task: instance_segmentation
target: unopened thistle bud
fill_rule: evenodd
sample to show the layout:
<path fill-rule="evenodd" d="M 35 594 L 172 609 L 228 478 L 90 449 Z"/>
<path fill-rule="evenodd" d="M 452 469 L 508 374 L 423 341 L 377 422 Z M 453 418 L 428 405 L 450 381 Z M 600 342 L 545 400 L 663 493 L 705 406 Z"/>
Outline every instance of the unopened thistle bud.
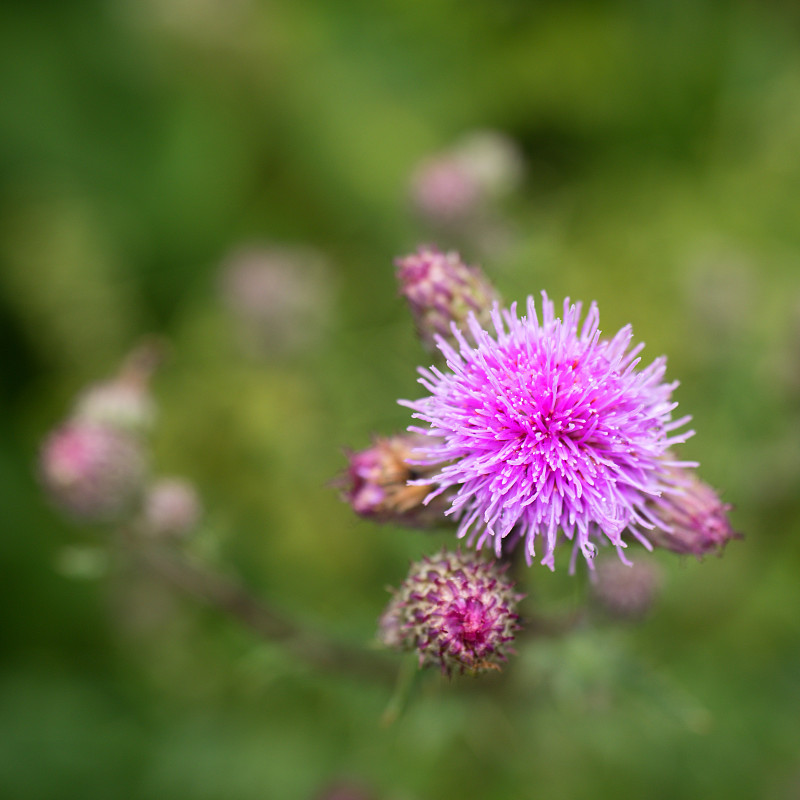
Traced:
<path fill-rule="evenodd" d="M 137 439 L 114 428 L 78 421 L 66 424 L 52 433 L 42 446 L 40 468 L 43 483 L 57 505 L 73 516 L 88 521 L 109 522 L 121 519 L 132 507 L 141 490 L 145 474 L 145 458 L 140 444 Z"/>
<path fill-rule="evenodd" d="M 397 276 L 401 294 L 407 299 L 422 344 L 431 352 L 437 352 L 437 335 L 453 345 L 455 341 L 451 328 L 453 322 L 460 328 L 465 329 L 469 313 L 473 312 L 479 324 L 486 328 L 490 322 L 492 305 L 499 300 L 499 296 L 487 278 L 478 267 L 466 265 L 456 252 L 444 253 L 433 247 L 421 247 L 417 252 L 396 260 Z"/>
<path fill-rule="evenodd" d="M 630 565 L 615 557 L 603 557 L 598 559 L 593 570 L 592 594 L 594 599 L 610 616 L 625 620 L 641 619 L 650 609 L 661 588 L 662 578 L 658 565 L 639 554 Z"/>
<path fill-rule="evenodd" d="M 155 406 L 149 393 L 145 387 L 121 381 L 111 381 L 95 384 L 78 397 L 73 417 L 83 422 L 133 432 L 143 432 L 151 427 L 155 416 Z"/>
<path fill-rule="evenodd" d="M 664 493 L 652 502 L 651 512 L 659 524 L 659 528 L 647 532 L 647 537 L 654 546 L 664 548 L 680 554 L 692 554 L 699 557 L 711 552 L 721 552 L 728 540 L 743 537 L 731 527 L 727 513 L 733 506 L 722 502 L 714 489 L 691 474 L 683 471 L 678 475 L 677 487 Z"/>
<path fill-rule="evenodd" d="M 421 528 L 434 527 L 448 523 L 444 513 L 449 507 L 449 498 L 436 497 L 428 504 L 423 504 L 431 490 L 429 485 L 421 486 L 408 483 L 428 476 L 426 469 L 412 464 L 415 447 L 420 443 L 420 437 L 413 434 L 401 434 L 389 437 L 376 437 L 370 448 L 349 454 L 349 467 L 339 481 L 343 488 L 342 497 L 358 515 L 379 522 L 386 522 Z"/>
<path fill-rule="evenodd" d="M 494 562 L 471 555 L 444 552 L 439 555 L 414 563 L 407 578 L 395 593 L 379 624 L 378 638 L 383 644 L 394 649 L 418 652 L 420 666 L 438 665 L 447 676 L 455 671 L 474 674 L 499 668 L 513 651 L 510 645 L 519 626 L 516 606 L 522 596 L 513 591 L 513 583 L 505 579 L 502 568 Z"/>
<path fill-rule="evenodd" d="M 188 481 L 178 478 L 161 478 L 147 489 L 144 500 L 143 517 L 143 525 L 146 532 L 155 536 L 178 537 L 190 532 L 197 524 L 201 516 L 201 504 L 195 488 Z"/>
<path fill-rule="evenodd" d="M 82 423 L 105 426 L 133 433 L 143 433 L 151 428 L 156 415 L 156 408 L 148 386 L 153 374 L 163 357 L 163 347 L 157 340 L 148 340 L 130 353 L 123 363 L 116 377 L 90 386 L 78 397 L 72 416 Z"/>

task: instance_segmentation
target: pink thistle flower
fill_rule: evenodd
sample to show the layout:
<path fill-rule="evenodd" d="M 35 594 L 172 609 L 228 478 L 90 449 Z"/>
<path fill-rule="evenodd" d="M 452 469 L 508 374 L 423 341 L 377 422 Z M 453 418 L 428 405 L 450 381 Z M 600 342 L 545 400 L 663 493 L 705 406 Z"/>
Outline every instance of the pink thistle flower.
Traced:
<path fill-rule="evenodd" d="M 676 486 L 651 502 L 651 508 L 659 527 L 649 535 L 653 545 L 681 554 L 693 554 L 699 558 L 711 552 L 720 552 L 730 539 L 742 538 L 742 534 L 735 531 L 730 524 L 727 513 L 733 507 L 721 501 L 714 489 L 693 475 L 682 470 L 676 472 Z"/>
<path fill-rule="evenodd" d="M 503 577 L 504 569 L 493 562 L 456 553 L 444 553 L 412 564 L 408 577 L 397 591 L 380 621 L 378 637 L 387 646 L 398 650 L 418 650 L 420 666 L 439 665 L 444 673 L 450 675 L 454 671 L 476 673 L 499 668 L 512 651 L 510 645 L 519 626 L 515 607 L 522 596 L 513 592 L 513 584 Z"/>
<path fill-rule="evenodd" d="M 489 324 L 492 305 L 500 299 L 490 282 L 479 268 L 466 265 L 456 252 L 443 253 L 434 247 L 421 247 L 417 252 L 396 260 L 397 276 L 401 294 L 407 299 L 421 341 L 430 351 L 437 351 L 436 336 L 456 344 L 451 329 L 452 322 L 462 328 L 466 323 L 468 315 L 471 311 L 483 327 Z"/>
<path fill-rule="evenodd" d="M 85 520 L 110 522 L 121 518 L 130 511 L 141 490 L 145 474 L 145 458 L 138 439 L 110 427 L 76 421 L 63 426 L 52 433 L 42 447 L 40 466 L 42 481 L 57 505 L 74 516 Z"/>
<path fill-rule="evenodd" d="M 414 402 L 402 400 L 427 427 L 412 426 L 409 430 L 432 438 L 415 452 L 418 463 L 439 471 L 420 482 L 433 487 L 428 500 L 447 490 L 455 493 L 449 513 L 459 519 L 459 536 L 480 547 L 490 542 L 500 555 L 504 540 L 513 532 L 508 546 L 522 538 L 528 563 L 532 562 L 537 541 L 544 547 L 542 563 L 552 569 L 559 532 L 573 542 L 571 570 L 579 550 L 589 562 L 597 551 L 593 540 L 605 537 L 621 551 L 626 545 L 622 537 L 626 530 L 651 549 L 640 528 L 651 529 L 660 523 L 647 503 L 672 486 L 671 468 L 692 465 L 670 460 L 668 449 L 692 435 L 691 431 L 676 433 L 690 418 L 672 419 L 674 383 L 664 383 L 665 359 L 661 358 L 638 370 L 641 344 L 631 347 L 633 333 L 628 325 L 609 340 L 600 340 L 598 309 L 594 303 L 580 325 L 581 305 L 564 302 L 563 320 L 556 317 L 553 304 L 544 292 L 540 322 L 532 297 L 527 300 L 527 317 L 518 318 L 515 305 L 502 312 L 496 305 L 491 315 L 495 333 L 485 331 L 472 315 L 467 324 L 474 346 L 453 326 L 457 349 L 440 338 L 437 342 L 449 369 L 420 369 L 420 382 L 431 394 Z"/>

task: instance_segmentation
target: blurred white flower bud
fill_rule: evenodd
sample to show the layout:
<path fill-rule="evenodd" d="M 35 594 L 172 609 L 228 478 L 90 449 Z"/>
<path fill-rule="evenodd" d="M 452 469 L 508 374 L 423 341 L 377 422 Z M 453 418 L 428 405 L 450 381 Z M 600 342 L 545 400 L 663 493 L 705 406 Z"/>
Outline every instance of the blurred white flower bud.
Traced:
<path fill-rule="evenodd" d="M 92 385 L 78 397 L 73 415 L 75 419 L 90 423 L 107 426 L 133 432 L 142 432 L 151 428 L 156 414 L 155 405 L 148 391 L 143 387 L 135 384 L 118 381 L 110 381 Z"/>
<path fill-rule="evenodd" d="M 465 172 L 469 174 L 485 195 L 492 197 L 500 197 L 508 194 L 519 186 L 524 176 L 524 159 L 518 146 L 510 137 L 498 131 L 485 130 L 473 132 L 467 135 L 457 143 L 453 151 L 454 158 L 461 163 Z"/>
<path fill-rule="evenodd" d="M 161 478 L 149 486 L 144 497 L 143 524 L 146 532 L 156 536 L 168 536 L 177 537 L 191 532 L 199 522 L 202 512 L 200 500 L 194 486 L 189 482 L 180 478 Z"/>

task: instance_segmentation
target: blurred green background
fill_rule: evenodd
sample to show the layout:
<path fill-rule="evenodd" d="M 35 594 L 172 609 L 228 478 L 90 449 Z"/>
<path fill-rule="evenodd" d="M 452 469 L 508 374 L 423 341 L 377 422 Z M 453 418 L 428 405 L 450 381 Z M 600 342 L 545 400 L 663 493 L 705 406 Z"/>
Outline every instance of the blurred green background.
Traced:
<path fill-rule="evenodd" d="M 314 798 L 335 780 L 352 780 L 388 800 L 467 798 L 797 798 L 800 788 L 800 7 L 792 2 L 431 0 L 425 3 L 355 0 L 123 0 L 26 3 L 8 0 L 0 8 L 0 353 L 0 455 L 2 610 L 0 625 L 0 793 L 5 798 Z M 170 341 L 170 358 L 155 382 L 161 416 L 152 446 L 159 471 L 189 475 L 203 494 L 208 523 L 192 547 L 225 570 L 237 571 L 278 608 L 356 644 L 370 641 L 389 585 L 402 581 L 409 561 L 450 539 L 359 522 L 328 483 L 344 466 L 343 446 L 365 447 L 371 432 L 391 433 L 408 423 L 395 398 L 417 396 L 415 366 L 425 361 L 393 281 L 392 259 L 432 236 L 408 209 L 407 179 L 420 161 L 474 128 L 498 128 L 518 142 L 527 163 L 525 183 L 503 208 L 505 245 L 490 253 L 464 249 L 467 260 L 480 260 L 508 300 L 539 292 L 599 301 L 604 331 L 631 321 L 649 359 L 666 352 L 679 401 L 698 433 L 684 448 L 735 509 L 732 522 L 747 537 L 701 563 L 658 554 L 666 575 L 662 600 L 645 623 L 627 627 L 598 618 L 568 638 L 526 640 L 505 674 L 480 680 L 428 678 L 394 726 L 379 726 L 393 687 L 315 671 L 139 572 L 113 551 L 102 570 L 102 534 L 63 520 L 43 498 L 35 476 L 38 444 L 88 382 L 112 374 L 125 353 L 147 333 Z M 219 267 L 232 248 L 251 241 L 309 244 L 326 254 L 331 270 L 331 311 L 314 345 L 281 359 L 244 354 L 220 296 Z M 581 602 L 586 576 L 567 577 L 564 563 L 555 575 L 537 565 L 525 577 L 529 611 L 569 611 Z"/>

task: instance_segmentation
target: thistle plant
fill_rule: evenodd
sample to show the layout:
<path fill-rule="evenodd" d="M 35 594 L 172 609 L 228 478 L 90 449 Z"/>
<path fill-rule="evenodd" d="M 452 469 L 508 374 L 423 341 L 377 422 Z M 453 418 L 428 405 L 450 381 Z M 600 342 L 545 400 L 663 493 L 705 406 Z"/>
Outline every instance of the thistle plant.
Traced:
<path fill-rule="evenodd" d="M 703 556 L 738 536 L 726 517 L 730 507 L 696 475 L 697 464 L 681 457 L 680 448 L 693 433 L 672 396 L 678 382 L 668 379 L 664 357 L 643 364 L 630 325 L 609 336 L 601 335 L 598 308 L 565 301 L 558 307 L 546 294 L 506 307 L 480 267 L 467 265 L 458 254 L 427 246 L 395 261 L 400 293 L 407 301 L 421 342 L 438 363 L 418 369 L 423 396 L 398 402 L 411 411 L 406 432 L 374 436 L 368 448 L 347 452 L 348 465 L 336 482 L 342 498 L 362 519 L 416 529 L 450 528 L 463 547 L 421 554 L 392 596 L 378 623 L 377 639 L 383 649 L 413 653 L 419 668 L 433 667 L 449 677 L 499 671 L 514 653 L 513 642 L 528 630 L 566 632 L 571 628 L 519 610 L 529 570 L 536 561 L 554 570 L 565 551 L 572 574 L 584 563 L 593 588 L 587 599 L 617 618 L 640 618 L 651 605 L 660 583 L 656 566 L 637 563 L 636 547 Z M 386 653 L 350 646 L 291 619 L 254 595 L 239 579 L 216 573 L 187 555 L 186 548 L 202 520 L 200 495 L 185 478 L 152 478 L 148 438 L 157 414 L 148 381 L 158 361 L 151 346 L 136 351 L 113 378 L 81 392 L 69 417 L 45 441 L 41 453 L 40 477 L 56 506 L 76 519 L 107 525 L 110 545 L 119 541 L 148 569 L 322 669 L 382 677 L 392 670 Z M 595 575 L 594 561 L 600 549 L 614 547 L 619 558 L 603 555 Z"/>
<path fill-rule="evenodd" d="M 366 649 L 356 649 L 295 622 L 258 597 L 240 579 L 207 566 L 191 552 L 191 544 L 203 523 L 202 499 L 194 484 L 185 477 L 157 477 L 153 472 L 154 459 L 149 439 L 158 410 L 149 386 L 152 374 L 160 360 L 160 348 L 150 341 L 130 354 L 113 378 L 89 386 L 78 394 L 71 413 L 45 439 L 40 450 L 39 475 L 43 488 L 56 508 L 77 523 L 91 523 L 99 534 L 98 545 L 127 556 L 146 571 L 245 625 L 261 638 L 282 643 L 292 655 L 325 671 L 337 670 L 355 675 L 384 678 L 391 672 L 384 661 Z M 377 442 L 374 454 L 354 459 L 353 478 L 363 474 L 365 496 L 372 490 L 365 488 L 369 480 L 382 482 L 382 490 L 391 495 L 393 489 L 407 499 L 393 498 L 403 523 L 409 524 L 416 514 L 427 525 L 442 517 L 444 508 L 421 504 L 426 492 L 418 487 L 407 487 L 407 476 L 422 477 L 426 472 L 406 465 L 415 437 L 404 434 L 395 439 Z M 393 486 L 389 486 L 392 464 L 395 471 Z"/>
<path fill-rule="evenodd" d="M 416 651 L 420 666 L 438 665 L 448 675 L 456 671 L 481 672 L 477 665 L 497 667 L 509 651 L 507 644 L 520 626 L 514 608 L 519 597 L 493 570 L 511 564 L 539 562 L 553 570 L 560 551 L 569 550 L 569 572 L 575 573 L 579 555 L 591 574 L 599 548 L 612 545 L 619 555 L 618 566 L 604 561 L 594 583 L 593 600 L 622 617 L 641 616 L 654 597 L 658 582 L 656 570 L 625 555 L 630 546 L 700 555 L 722 549 L 736 534 L 727 519 L 728 506 L 694 474 L 698 464 L 680 457 L 680 447 L 692 434 L 689 415 L 678 416 L 673 394 L 677 381 L 667 379 L 664 356 L 643 364 L 629 324 L 611 336 L 601 335 L 598 306 L 564 301 L 559 310 L 544 291 L 539 302 L 529 295 L 520 314 L 516 302 L 505 308 L 479 268 L 465 266 L 458 255 L 428 247 L 396 261 L 401 293 L 407 299 L 423 346 L 438 349 L 439 363 L 418 369 L 425 396 L 398 402 L 413 412 L 407 433 L 415 439 L 404 465 L 392 463 L 391 494 L 414 499 L 414 522 L 425 520 L 421 508 L 438 509 L 456 526 L 456 535 L 482 555 L 445 554 L 416 563 L 381 618 L 378 638 L 387 648 Z M 402 524 L 402 516 L 381 514 L 386 491 L 360 478 L 353 459 L 349 473 L 350 489 L 343 495 L 358 514 Z"/>

